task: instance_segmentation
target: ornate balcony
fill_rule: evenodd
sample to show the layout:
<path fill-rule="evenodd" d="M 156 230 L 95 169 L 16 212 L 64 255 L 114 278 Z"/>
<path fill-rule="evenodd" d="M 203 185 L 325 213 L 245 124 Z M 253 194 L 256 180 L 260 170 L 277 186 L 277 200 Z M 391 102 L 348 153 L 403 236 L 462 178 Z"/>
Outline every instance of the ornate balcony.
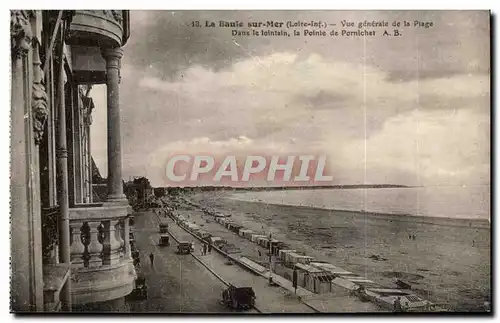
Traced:
<path fill-rule="evenodd" d="M 126 296 L 133 290 L 136 274 L 131 257 L 129 237 L 129 215 L 131 211 L 131 207 L 127 205 L 105 204 L 97 207 L 85 205 L 70 209 L 70 219 L 72 278 L 71 289 L 73 305 L 108 301 Z"/>
<path fill-rule="evenodd" d="M 129 11 L 125 10 L 77 10 L 72 17 L 66 42 L 67 44 L 72 46 L 71 51 L 71 59 L 74 76 L 75 81 L 81 84 L 85 83 L 96 84 L 106 82 L 106 63 L 103 57 L 100 50 L 120 47 L 124 45 L 128 39 L 129 35 Z"/>
<path fill-rule="evenodd" d="M 128 37 L 128 12 L 120 10 L 76 10 L 72 20 L 69 32 L 69 38 L 65 41 L 69 44 L 74 45 L 92 46 L 104 48 L 112 48 L 122 46 Z"/>

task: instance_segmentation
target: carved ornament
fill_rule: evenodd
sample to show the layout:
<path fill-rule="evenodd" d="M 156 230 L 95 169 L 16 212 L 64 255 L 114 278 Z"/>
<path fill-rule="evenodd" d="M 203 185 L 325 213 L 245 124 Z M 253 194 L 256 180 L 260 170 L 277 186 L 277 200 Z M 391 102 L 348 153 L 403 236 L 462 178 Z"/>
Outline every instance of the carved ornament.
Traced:
<path fill-rule="evenodd" d="M 33 14 L 33 12 L 29 10 L 11 10 L 10 32 L 11 36 L 11 43 L 12 57 L 17 59 L 24 58 L 27 54 L 31 46 L 33 36 L 30 22 L 30 18 Z"/>

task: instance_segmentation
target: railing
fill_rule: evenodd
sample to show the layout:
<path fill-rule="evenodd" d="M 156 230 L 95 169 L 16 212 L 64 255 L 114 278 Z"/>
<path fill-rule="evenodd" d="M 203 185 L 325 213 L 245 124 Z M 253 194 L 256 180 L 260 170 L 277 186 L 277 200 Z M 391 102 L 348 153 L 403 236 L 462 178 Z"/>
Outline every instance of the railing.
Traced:
<path fill-rule="evenodd" d="M 129 205 L 109 205 L 104 202 L 103 206 L 89 205 L 85 207 L 70 208 L 70 249 L 72 268 L 72 287 L 73 303 L 78 304 L 106 301 L 126 296 L 132 291 L 136 275 L 132 261 L 129 235 L 130 231 L 129 218 L 131 210 Z"/>
<path fill-rule="evenodd" d="M 125 219 L 107 219 L 102 221 L 74 221 L 70 222 L 71 249 L 71 261 L 74 268 L 90 268 L 116 264 L 126 258 L 125 241 Z"/>

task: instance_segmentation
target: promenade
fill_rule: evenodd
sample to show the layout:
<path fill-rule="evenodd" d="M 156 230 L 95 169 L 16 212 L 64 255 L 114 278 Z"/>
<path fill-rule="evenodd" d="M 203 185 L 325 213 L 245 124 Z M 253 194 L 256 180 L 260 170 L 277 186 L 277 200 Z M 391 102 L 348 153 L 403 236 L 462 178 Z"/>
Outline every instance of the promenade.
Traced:
<path fill-rule="evenodd" d="M 259 296 L 258 288 L 264 292 L 271 290 L 279 295 L 267 294 L 264 299 L 266 305 L 259 305 L 263 302 L 257 302 L 257 307 L 262 310 L 276 313 L 276 307 L 279 313 L 296 312 L 326 312 L 334 313 L 381 312 L 381 308 L 369 302 L 362 302 L 356 297 L 352 297 L 345 289 L 340 288 L 333 293 L 323 294 L 315 294 L 301 287 L 297 288 L 297 296 L 300 296 L 301 300 L 296 297 L 293 291 L 292 282 L 273 273 L 273 280 L 278 283 L 281 287 L 270 287 L 267 278 L 270 272 L 265 272 L 261 275 L 256 274 L 235 264 L 228 267 L 229 259 L 215 251 L 205 256 L 201 256 L 200 242 L 189 233 L 175 224 L 168 218 L 171 223 L 170 228 L 171 232 L 180 236 L 183 240 L 194 241 L 198 248 L 194 251 L 210 267 L 231 283 L 237 285 L 243 283 L 253 287 Z M 266 256 L 266 250 L 228 230 L 213 220 L 213 218 L 205 215 L 201 210 L 180 207 L 175 211 L 199 225 L 214 236 L 219 236 L 242 251 L 231 255 L 237 258 L 244 256 L 256 262 L 264 263 L 269 260 Z"/>
<path fill-rule="evenodd" d="M 172 242 L 169 247 L 158 247 L 158 226 L 156 216 L 151 212 L 141 212 L 135 214 L 134 233 L 137 247 L 140 252 L 140 258 L 142 266 L 142 270 L 145 275 L 148 292 L 148 299 L 141 301 L 128 302 L 131 312 L 160 313 L 221 313 L 234 311 L 219 303 L 225 285 L 194 258 L 189 255 L 176 255 L 176 243 Z M 154 266 L 150 266 L 149 256 L 151 252 L 155 255 Z M 254 309 L 244 313 L 258 313 Z"/>
<path fill-rule="evenodd" d="M 169 230 L 171 234 L 179 240 L 190 241 L 194 242 L 195 246 L 194 254 L 198 258 L 209 268 L 222 278 L 225 281 L 236 286 L 249 286 L 253 288 L 256 294 L 256 303 L 255 307 L 262 313 L 313 313 L 317 312 L 299 300 L 287 290 L 277 286 L 271 287 L 266 279 L 247 270 L 242 268 L 236 264 L 232 263 L 226 258 L 214 250 L 209 254 L 205 255 L 201 255 L 201 246 L 197 239 L 183 229 L 178 226 L 169 218 L 167 218 L 169 222 Z"/>

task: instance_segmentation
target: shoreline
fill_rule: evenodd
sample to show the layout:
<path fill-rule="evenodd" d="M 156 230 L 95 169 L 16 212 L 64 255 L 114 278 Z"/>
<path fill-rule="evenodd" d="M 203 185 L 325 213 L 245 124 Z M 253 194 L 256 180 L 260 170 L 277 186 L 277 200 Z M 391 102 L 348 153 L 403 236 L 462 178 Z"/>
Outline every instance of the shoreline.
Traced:
<path fill-rule="evenodd" d="M 483 302 L 491 300 L 490 271 L 490 234 L 484 233 L 491 228 L 470 228 L 467 221 L 458 223 L 453 219 L 438 219 L 437 223 L 418 223 L 418 219 L 413 218 L 396 221 L 393 215 L 366 215 L 360 212 L 346 211 L 335 211 L 315 207 L 264 203 L 230 198 L 228 194 L 210 193 L 205 192 L 185 197 L 201 206 L 207 207 L 226 214 L 232 214 L 233 220 L 256 232 L 272 232 L 276 239 L 283 241 L 292 247 L 318 259 L 338 264 L 343 268 L 353 272 L 361 273 L 366 277 L 382 284 L 390 284 L 394 278 L 407 277 L 415 285 L 414 289 L 419 295 L 437 303 L 447 303 L 458 309 L 465 311 L 481 311 Z M 410 239 L 408 235 L 416 235 L 418 242 Z"/>
<path fill-rule="evenodd" d="M 335 212 L 350 213 L 356 217 L 363 217 L 366 215 L 370 217 L 385 220 L 389 220 L 401 222 L 408 222 L 442 226 L 459 227 L 467 227 L 479 229 L 491 229 L 491 223 L 485 219 L 463 218 L 442 217 L 418 215 L 399 213 L 387 213 L 367 211 L 360 211 L 340 209 L 325 208 L 311 205 L 301 205 L 281 203 L 270 203 L 260 200 L 249 200 L 232 196 L 236 193 L 227 193 L 219 197 L 227 200 L 266 205 L 271 205 L 279 207 L 298 208 L 306 210 L 316 210 L 320 212 Z M 456 223 L 449 223 L 451 222 L 458 222 Z"/>

